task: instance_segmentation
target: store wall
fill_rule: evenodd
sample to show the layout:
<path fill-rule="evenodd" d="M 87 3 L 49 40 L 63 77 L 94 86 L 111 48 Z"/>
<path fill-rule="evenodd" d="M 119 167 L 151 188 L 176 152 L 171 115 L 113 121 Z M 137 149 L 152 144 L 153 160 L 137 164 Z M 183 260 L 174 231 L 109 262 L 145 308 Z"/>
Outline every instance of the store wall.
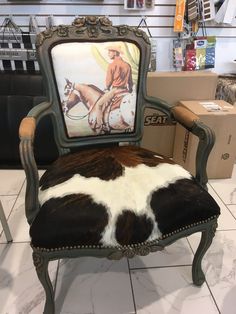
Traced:
<path fill-rule="evenodd" d="M 29 15 L 36 15 L 41 30 L 45 29 L 46 17 L 53 14 L 55 25 L 60 24 L 70 24 L 75 16 L 88 15 L 108 15 L 114 24 L 128 24 L 134 27 L 138 25 L 142 16 L 146 16 L 146 20 L 152 35 L 157 40 L 157 70 L 161 71 L 172 70 L 172 41 L 176 36 L 173 30 L 173 24 L 175 9 L 175 0 L 156 0 L 155 9 L 146 11 L 133 11 L 124 9 L 123 0 L 80 0 L 56 1 L 44 0 L 38 1 L 34 0 L 22 1 L 0 0 L 0 25 L 6 16 L 12 15 L 15 22 L 24 30 L 28 30 Z M 232 61 L 236 59 L 236 17 L 232 25 L 225 25 L 211 24 L 207 26 L 207 35 L 217 35 L 216 58 L 216 64 L 215 71 L 219 73 L 236 72 L 236 64 Z"/>

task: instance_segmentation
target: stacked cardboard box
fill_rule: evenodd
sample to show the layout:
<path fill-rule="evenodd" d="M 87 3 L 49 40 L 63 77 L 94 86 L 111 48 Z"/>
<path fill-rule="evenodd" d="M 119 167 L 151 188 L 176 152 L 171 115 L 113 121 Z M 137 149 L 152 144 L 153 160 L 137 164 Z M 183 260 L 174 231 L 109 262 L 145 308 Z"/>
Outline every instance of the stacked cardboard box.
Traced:
<path fill-rule="evenodd" d="M 147 95 L 160 98 L 171 104 L 176 104 L 181 100 L 199 100 L 203 99 L 207 100 L 214 99 L 216 90 L 218 75 L 215 73 L 209 71 L 201 72 L 152 72 L 148 73 L 147 82 Z M 142 147 L 152 150 L 169 157 L 173 157 L 173 149 L 175 133 L 175 125 L 166 125 L 166 116 L 162 113 L 153 109 L 146 109 L 145 113 L 144 132 L 142 143 Z"/>

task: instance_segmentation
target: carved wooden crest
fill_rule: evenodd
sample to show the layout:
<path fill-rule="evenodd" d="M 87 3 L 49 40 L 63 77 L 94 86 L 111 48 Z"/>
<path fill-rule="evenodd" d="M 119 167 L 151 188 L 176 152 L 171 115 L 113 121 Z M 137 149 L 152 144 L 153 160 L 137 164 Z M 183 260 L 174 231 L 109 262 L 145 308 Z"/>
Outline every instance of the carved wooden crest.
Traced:
<path fill-rule="evenodd" d="M 53 37 L 55 33 L 59 37 L 64 38 L 68 37 L 89 38 L 96 38 L 94 39 L 104 38 L 104 35 L 107 35 L 108 38 L 115 37 L 125 37 L 125 36 L 133 33 L 137 37 L 143 38 L 146 43 L 150 44 L 149 39 L 145 32 L 135 27 L 131 27 L 127 25 L 112 26 L 112 23 L 108 17 L 86 16 L 88 17 L 81 17 L 77 18 L 73 21 L 72 25 L 61 25 L 54 27 L 48 29 L 40 33 L 37 37 L 37 46 L 41 46 L 44 40 Z"/>

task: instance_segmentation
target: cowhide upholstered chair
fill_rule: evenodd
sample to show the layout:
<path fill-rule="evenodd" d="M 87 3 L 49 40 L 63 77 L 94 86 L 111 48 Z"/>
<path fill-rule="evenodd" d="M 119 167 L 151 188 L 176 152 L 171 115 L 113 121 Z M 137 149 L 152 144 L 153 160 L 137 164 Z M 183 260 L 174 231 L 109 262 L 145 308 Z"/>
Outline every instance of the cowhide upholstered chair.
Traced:
<path fill-rule="evenodd" d="M 37 274 L 46 292 L 46 301 L 44 313 L 54 313 L 54 295 L 48 272 L 48 262 L 56 259 L 85 256 L 105 257 L 109 259 L 131 258 L 136 255 L 144 255 L 159 250 L 180 238 L 201 231 L 202 237 L 193 261 L 192 274 L 194 285 L 201 285 L 204 281 L 204 276 L 201 266 L 203 256 L 210 245 L 216 229 L 219 207 L 205 189 L 207 181 L 206 170 L 207 159 L 214 142 L 214 136 L 210 129 L 200 122 L 197 116 L 180 106 L 172 106 L 161 100 L 148 97 L 146 93 L 146 79 L 150 54 L 150 42 L 145 33 L 138 29 L 123 25 L 113 26 L 108 18 L 91 16 L 76 19 L 71 26 L 58 26 L 40 33 L 37 39 L 37 48 L 41 71 L 48 88 L 48 101 L 34 107 L 22 121 L 20 128 L 20 150 L 22 163 L 26 173 L 27 183 L 25 204 L 27 220 L 30 226 L 31 245 L 33 250 L 33 259 Z M 168 118 L 169 122 L 177 121 L 200 138 L 196 161 L 197 173 L 195 178 L 187 171 L 169 159 L 156 153 L 143 149 L 139 145 L 143 130 L 143 115 L 145 107 L 155 108 L 163 112 Z M 60 156 L 46 171 L 40 180 L 34 158 L 33 149 L 34 136 L 37 123 L 44 115 L 50 115 L 53 121 L 55 137 Z"/>

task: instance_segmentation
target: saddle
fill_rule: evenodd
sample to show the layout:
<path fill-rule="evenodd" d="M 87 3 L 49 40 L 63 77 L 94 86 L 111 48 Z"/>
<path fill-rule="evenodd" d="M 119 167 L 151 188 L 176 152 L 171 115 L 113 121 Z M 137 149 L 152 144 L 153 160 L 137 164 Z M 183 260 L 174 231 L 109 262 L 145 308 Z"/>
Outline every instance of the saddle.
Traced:
<path fill-rule="evenodd" d="M 111 129 L 109 123 L 109 114 L 111 110 L 114 110 L 119 108 L 122 100 L 124 96 L 130 94 L 127 89 L 116 89 L 118 90 L 114 90 L 114 93 L 111 99 L 110 99 L 106 102 L 104 102 L 104 106 L 102 106 L 102 121 L 103 119 L 102 127 L 102 131 L 105 133 L 109 133 Z M 104 93 L 104 95 L 102 97 L 106 95 Z"/>

